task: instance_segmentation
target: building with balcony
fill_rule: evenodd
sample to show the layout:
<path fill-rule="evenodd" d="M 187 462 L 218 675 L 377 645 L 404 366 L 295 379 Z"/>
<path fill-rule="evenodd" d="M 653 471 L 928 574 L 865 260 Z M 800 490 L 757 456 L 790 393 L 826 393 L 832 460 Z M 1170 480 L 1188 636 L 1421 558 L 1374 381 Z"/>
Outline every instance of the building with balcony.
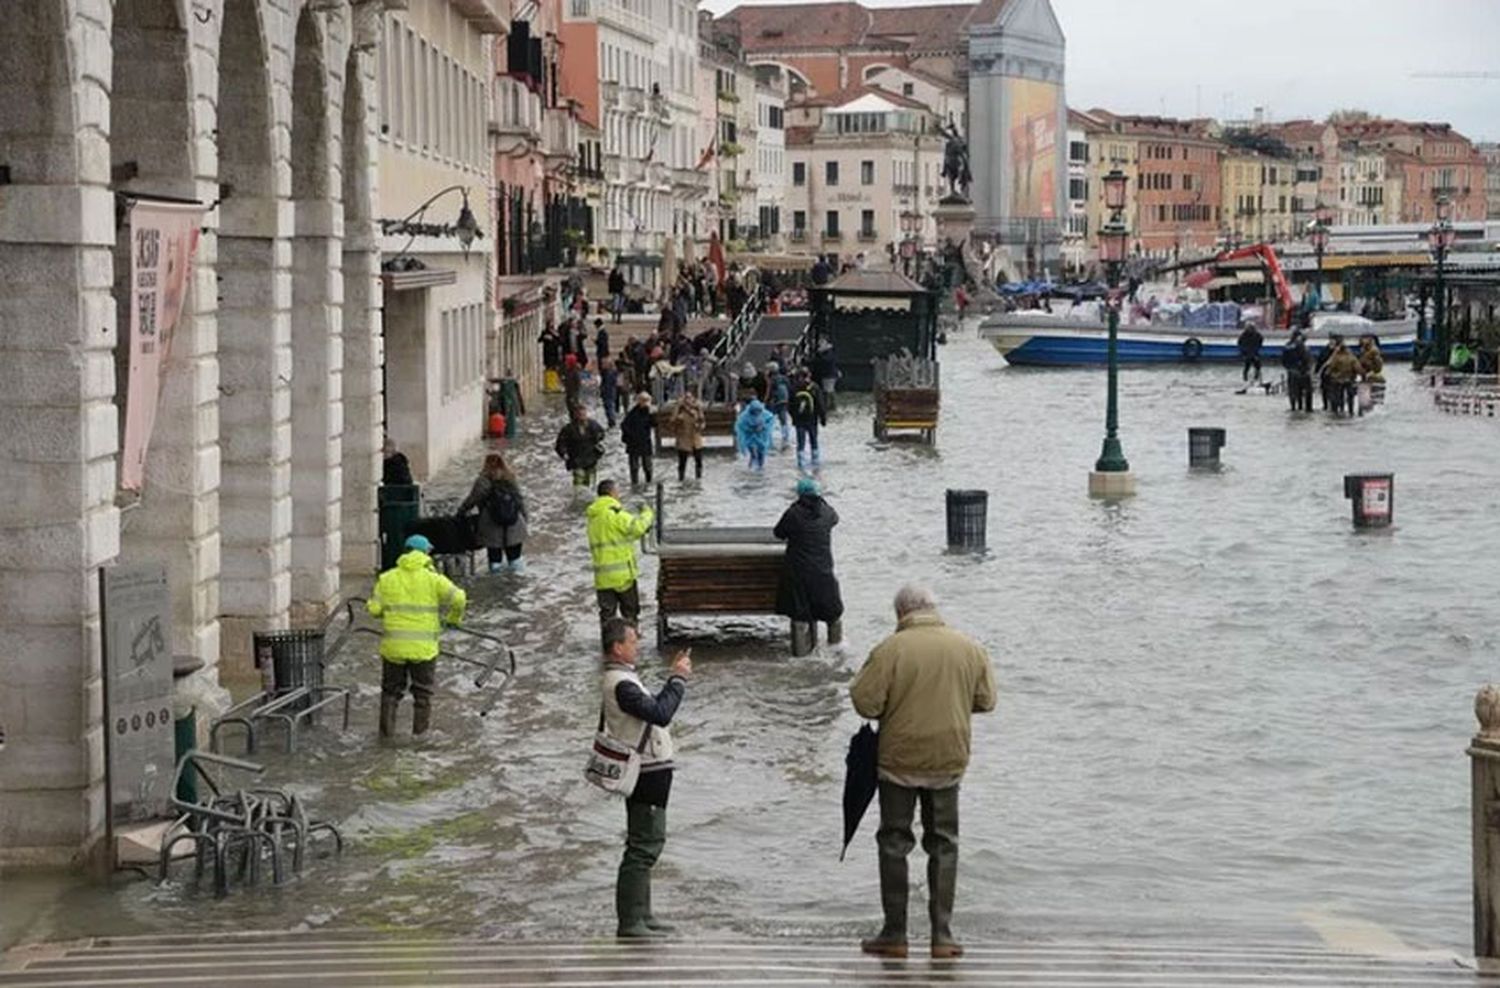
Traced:
<path fill-rule="evenodd" d="M 1126 205 L 1122 215 L 1131 231 L 1138 227 L 1138 166 L 1139 148 L 1137 139 L 1117 126 L 1102 113 L 1080 111 L 1069 108 L 1070 130 L 1082 131 L 1088 145 L 1087 151 L 1085 215 L 1085 241 L 1086 261 L 1092 264 L 1097 261 L 1097 231 L 1110 218 L 1104 204 L 1102 179 L 1117 167 L 1126 175 Z M 1070 159 L 1074 155 L 1070 140 Z M 1070 162 L 1070 181 L 1073 168 Z"/>
<path fill-rule="evenodd" d="M 1290 157 L 1279 157 L 1241 146 L 1225 145 L 1221 160 L 1221 237 L 1232 243 L 1251 243 L 1284 241 L 1300 235 L 1293 213 L 1293 192 L 1296 180 L 1296 160 Z"/>
<path fill-rule="evenodd" d="M 1376 149 L 1347 144 L 1341 155 L 1339 194 L 1337 204 L 1337 224 L 1341 226 L 1372 226 L 1396 223 L 1400 214 L 1403 188 L 1402 170 L 1390 168 L 1386 153 Z"/>
<path fill-rule="evenodd" d="M 500 97 L 493 76 L 492 41 L 509 30 L 497 0 L 432 0 L 385 13 L 378 85 L 381 93 L 377 220 L 380 228 L 384 298 L 386 430 L 410 460 L 414 475 L 421 480 L 440 470 L 465 444 L 482 434 L 485 408 L 485 385 L 495 322 L 493 259 L 498 237 L 491 194 L 494 166 L 488 122 Z M 540 125 L 539 109 L 529 93 L 507 92 L 507 119 L 513 127 Z"/>
<path fill-rule="evenodd" d="M 1105 141 L 1115 136 L 1132 138 L 1135 144 L 1134 215 L 1129 218 L 1134 252 L 1150 257 L 1163 258 L 1183 257 L 1212 250 L 1220 240 L 1223 215 L 1220 160 L 1225 147 L 1210 135 L 1209 121 L 1187 121 L 1154 116 L 1117 115 L 1095 108 L 1087 115 L 1100 121 L 1106 130 Z"/>
<path fill-rule="evenodd" d="M 1456 221 L 1485 219 L 1487 212 L 1485 186 L 1486 170 L 1483 156 L 1468 139 L 1445 123 L 1413 122 L 1378 118 L 1338 124 L 1338 133 L 1341 140 L 1352 143 L 1362 150 L 1376 150 L 1386 153 L 1386 175 L 1400 174 L 1402 195 L 1397 222 L 1432 222 L 1436 216 L 1435 207 L 1438 196 L 1447 197 L 1452 204 L 1451 218 Z"/>
<path fill-rule="evenodd" d="M 941 177 L 943 142 L 935 113 L 924 103 L 872 86 L 861 86 L 839 94 L 795 99 L 788 105 L 786 141 L 790 172 L 786 194 L 789 248 L 795 252 L 834 253 L 846 256 L 894 249 L 911 232 L 923 247 L 936 248 L 936 230 L 933 212 L 945 190 Z"/>
<path fill-rule="evenodd" d="M 1067 209 L 1062 230 L 1063 269 L 1065 273 L 1082 274 L 1096 255 L 1090 252 L 1089 233 L 1089 206 L 1091 154 L 1084 115 L 1070 109 L 1068 113 L 1069 123 L 1066 135 L 1068 172 L 1067 181 Z"/>
<path fill-rule="evenodd" d="M 1476 146 L 1485 164 L 1486 213 L 1489 220 L 1500 219 L 1500 143 L 1481 143 Z"/>
<path fill-rule="evenodd" d="M 697 162 L 697 14 L 694 5 L 683 0 L 566 0 L 560 34 L 568 55 L 563 71 L 564 90 L 579 102 L 581 119 L 597 127 L 602 138 L 603 195 L 594 232 L 595 255 L 622 266 L 629 281 L 653 290 L 659 288 L 660 268 L 667 239 L 680 240 L 697 235 L 697 210 L 690 200 L 702 186 L 688 175 Z"/>

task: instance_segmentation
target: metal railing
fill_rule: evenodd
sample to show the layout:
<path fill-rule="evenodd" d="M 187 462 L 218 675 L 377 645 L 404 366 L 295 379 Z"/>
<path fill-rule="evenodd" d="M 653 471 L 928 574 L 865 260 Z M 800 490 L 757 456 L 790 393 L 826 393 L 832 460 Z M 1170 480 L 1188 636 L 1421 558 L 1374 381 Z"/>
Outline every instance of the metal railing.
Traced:
<path fill-rule="evenodd" d="M 743 352 L 745 346 L 759 323 L 765 307 L 764 293 L 762 287 L 757 285 L 738 315 L 730 324 L 711 352 L 717 366 L 723 366 L 727 360 L 731 366 Z"/>

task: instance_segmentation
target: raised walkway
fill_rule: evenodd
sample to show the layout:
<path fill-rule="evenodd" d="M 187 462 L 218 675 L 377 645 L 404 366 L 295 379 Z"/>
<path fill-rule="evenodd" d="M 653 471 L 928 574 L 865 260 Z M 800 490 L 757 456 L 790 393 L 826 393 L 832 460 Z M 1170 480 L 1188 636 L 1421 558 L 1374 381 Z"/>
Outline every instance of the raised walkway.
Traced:
<path fill-rule="evenodd" d="M 0 960 L 0 986 L 66 988 L 121 986 L 421 986 L 426 987 L 491 985 L 561 988 L 625 984 L 661 986 L 700 985 L 1033 985 L 1066 988 L 1085 986 L 1432 986 L 1498 984 L 1441 953 L 1376 957 L 1332 951 L 1316 944 L 1172 945 L 1150 942 L 1030 942 L 970 944 L 968 955 L 958 962 L 937 962 L 920 955 L 903 962 L 866 958 L 849 942 L 778 940 L 620 944 L 610 941 L 559 943 L 446 939 L 400 939 L 362 932 L 319 931 L 305 934 L 259 933 L 238 935 L 102 937 L 84 943 L 19 947 Z"/>

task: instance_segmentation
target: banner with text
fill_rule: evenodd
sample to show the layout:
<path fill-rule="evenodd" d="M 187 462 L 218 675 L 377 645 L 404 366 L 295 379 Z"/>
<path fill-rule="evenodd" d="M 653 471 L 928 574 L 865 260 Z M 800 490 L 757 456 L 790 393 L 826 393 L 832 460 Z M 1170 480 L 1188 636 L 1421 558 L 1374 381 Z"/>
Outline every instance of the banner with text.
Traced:
<path fill-rule="evenodd" d="M 204 209 L 201 205 L 132 200 L 128 223 L 131 256 L 130 267 L 129 360 L 125 410 L 125 425 L 120 471 L 120 487 L 138 492 L 143 484 L 146 454 L 156 415 L 163 362 L 168 358 L 172 334 L 183 308 Z"/>

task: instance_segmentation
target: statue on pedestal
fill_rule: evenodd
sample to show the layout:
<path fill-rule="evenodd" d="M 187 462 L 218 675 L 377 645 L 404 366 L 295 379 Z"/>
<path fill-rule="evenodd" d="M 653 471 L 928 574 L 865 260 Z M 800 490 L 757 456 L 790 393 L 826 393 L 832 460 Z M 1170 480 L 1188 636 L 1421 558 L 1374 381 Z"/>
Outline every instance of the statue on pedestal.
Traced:
<path fill-rule="evenodd" d="M 968 192 L 972 179 L 967 141 L 960 133 L 950 112 L 947 122 L 939 128 L 945 138 L 944 157 L 941 176 L 949 182 L 949 193 L 939 202 L 946 203 L 969 203 Z"/>

